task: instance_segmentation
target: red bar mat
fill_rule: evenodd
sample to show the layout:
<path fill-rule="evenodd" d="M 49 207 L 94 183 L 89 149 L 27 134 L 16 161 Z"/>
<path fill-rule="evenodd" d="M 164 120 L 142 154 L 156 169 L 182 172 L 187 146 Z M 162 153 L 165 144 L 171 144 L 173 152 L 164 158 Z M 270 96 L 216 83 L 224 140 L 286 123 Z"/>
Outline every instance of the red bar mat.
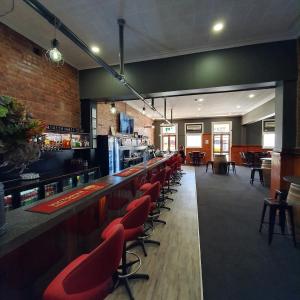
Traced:
<path fill-rule="evenodd" d="M 158 157 L 156 158 L 154 158 L 148 161 L 147 164 L 147 165 L 151 165 L 163 159 L 164 158 Z"/>
<path fill-rule="evenodd" d="M 50 214 L 59 210 L 69 205 L 82 199 L 82 197 L 86 196 L 102 189 L 103 189 L 109 185 L 111 184 L 107 183 L 102 182 L 104 183 L 94 183 L 90 185 L 84 187 L 75 191 L 69 192 L 61 196 L 55 198 L 46 202 L 38 204 L 30 208 L 26 209 L 27 211 L 34 212 L 42 213 L 46 214 Z"/>
<path fill-rule="evenodd" d="M 114 174 L 114 176 L 126 177 L 138 172 L 139 171 L 141 171 L 142 167 L 140 166 L 141 167 L 136 167 L 130 168 L 118 173 Z"/>

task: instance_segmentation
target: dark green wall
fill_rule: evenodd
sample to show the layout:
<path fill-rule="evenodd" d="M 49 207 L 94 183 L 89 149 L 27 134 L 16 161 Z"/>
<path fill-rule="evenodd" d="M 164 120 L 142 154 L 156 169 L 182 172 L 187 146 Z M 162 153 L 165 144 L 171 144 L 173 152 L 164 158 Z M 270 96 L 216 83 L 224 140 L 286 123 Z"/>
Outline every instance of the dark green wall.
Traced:
<path fill-rule="evenodd" d="M 262 121 L 259 121 L 254 123 L 245 125 L 243 126 L 245 129 L 246 143 L 244 144 L 249 145 L 262 145 Z"/>
<path fill-rule="evenodd" d="M 158 93 L 215 87 L 249 84 L 282 80 L 295 80 L 297 77 L 297 63 L 296 40 L 285 41 L 252 45 L 180 56 L 127 64 L 125 66 L 125 74 L 127 81 L 143 94 Z M 81 99 L 100 99 L 108 98 L 119 99 L 130 95 L 127 89 L 123 86 L 102 68 L 83 70 L 79 72 L 80 88 L 80 95 Z"/>
<path fill-rule="evenodd" d="M 241 117 L 220 117 L 216 118 L 210 118 L 188 119 L 178 119 L 173 121 L 173 123 L 177 123 L 178 125 L 178 145 L 180 145 L 181 144 L 185 146 L 185 133 L 184 124 L 186 123 L 190 123 L 203 122 L 204 124 L 204 133 L 211 133 L 211 123 L 214 122 L 228 121 L 232 121 L 232 144 L 235 145 L 240 145 L 241 143 L 241 128 L 242 130 L 241 121 Z M 160 130 L 160 125 L 163 121 L 156 121 L 154 122 L 155 126 L 155 135 L 154 140 L 155 146 L 159 147 L 160 145 L 160 136 L 159 138 Z"/>

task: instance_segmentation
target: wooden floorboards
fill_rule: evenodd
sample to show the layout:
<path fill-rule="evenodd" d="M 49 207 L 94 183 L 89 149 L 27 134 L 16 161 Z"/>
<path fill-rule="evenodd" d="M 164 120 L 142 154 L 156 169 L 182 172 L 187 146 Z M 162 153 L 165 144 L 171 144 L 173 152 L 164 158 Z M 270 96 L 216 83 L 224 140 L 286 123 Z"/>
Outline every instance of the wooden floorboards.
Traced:
<path fill-rule="evenodd" d="M 174 202 L 168 201 L 168 206 L 171 207 L 171 212 L 164 211 L 160 219 L 164 219 L 167 223 L 166 225 L 158 224 L 155 228 L 155 232 L 151 238 L 162 242 L 160 246 L 146 245 L 148 252 L 148 257 L 144 257 L 139 248 L 133 249 L 142 259 L 142 265 L 140 272 L 149 274 L 151 278 L 147 281 L 141 280 L 132 280 L 130 283 L 134 296 L 136 300 L 157 300 L 161 299 L 168 300 L 198 300 L 202 299 L 202 287 L 201 268 L 198 226 L 197 203 L 194 167 L 183 167 L 186 173 L 183 177 L 181 186 L 177 187 L 178 192 L 173 194 Z M 124 286 L 120 286 L 111 294 L 106 298 L 111 300 L 128 299 Z"/>

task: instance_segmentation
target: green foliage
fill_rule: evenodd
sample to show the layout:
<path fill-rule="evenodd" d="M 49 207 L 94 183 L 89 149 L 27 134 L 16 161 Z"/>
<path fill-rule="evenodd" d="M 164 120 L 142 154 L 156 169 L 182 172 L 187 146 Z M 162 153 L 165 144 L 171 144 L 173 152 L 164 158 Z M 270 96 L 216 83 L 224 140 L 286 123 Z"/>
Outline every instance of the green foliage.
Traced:
<path fill-rule="evenodd" d="M 3 154 L 4 159 L 9 160 L 11 164 L 16 164 L 16 158 L 18 157 L 19 161 L 34 161 L 33 157 L 38 158 L 36 151 L 36 149 L 28 145 L 32 144 L 32 138 L 36 136 L 41 135 L 45 128 L 45 124 L 41 121 L 33 118 L 30 114 L 26 113 L 26 107 L 13 98 L 8 96 L 0 96 L 0 154 Z M 29 156 L 33 153 L 33 156 Z"/>

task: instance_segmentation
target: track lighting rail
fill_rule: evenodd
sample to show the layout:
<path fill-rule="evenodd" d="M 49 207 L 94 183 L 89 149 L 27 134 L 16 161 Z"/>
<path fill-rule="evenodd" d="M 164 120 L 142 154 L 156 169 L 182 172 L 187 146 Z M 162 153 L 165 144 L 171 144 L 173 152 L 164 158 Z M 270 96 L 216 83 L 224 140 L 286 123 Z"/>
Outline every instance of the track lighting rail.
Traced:
<path fill-rule="evenodd" d="M 159 112 L 152 106 L 146 102 L 144 97 L 135 89 L 127 82 L 123 75 L 119 73 L 106 63 L 103 59 L 96 55 L 90 50 L 89 46 L 85 43 L 73 32 L 63 23 L 51 12 L 43 5 L 37 0 L 22 0 L 51 24 L 54 26 L 58 23 L 57 29 L 61 32 L 66 36 L 75 44 L 87 54 L 96 62 L 104 68 L 104 69 L 125 86 L 136 96 L 141 100 L 149 107 L 153 110 L 157 112 L 160 116 L 164 118 L 167 123 L 171 124 L 167 119 L 166 120 L 160 112 Z"/>

